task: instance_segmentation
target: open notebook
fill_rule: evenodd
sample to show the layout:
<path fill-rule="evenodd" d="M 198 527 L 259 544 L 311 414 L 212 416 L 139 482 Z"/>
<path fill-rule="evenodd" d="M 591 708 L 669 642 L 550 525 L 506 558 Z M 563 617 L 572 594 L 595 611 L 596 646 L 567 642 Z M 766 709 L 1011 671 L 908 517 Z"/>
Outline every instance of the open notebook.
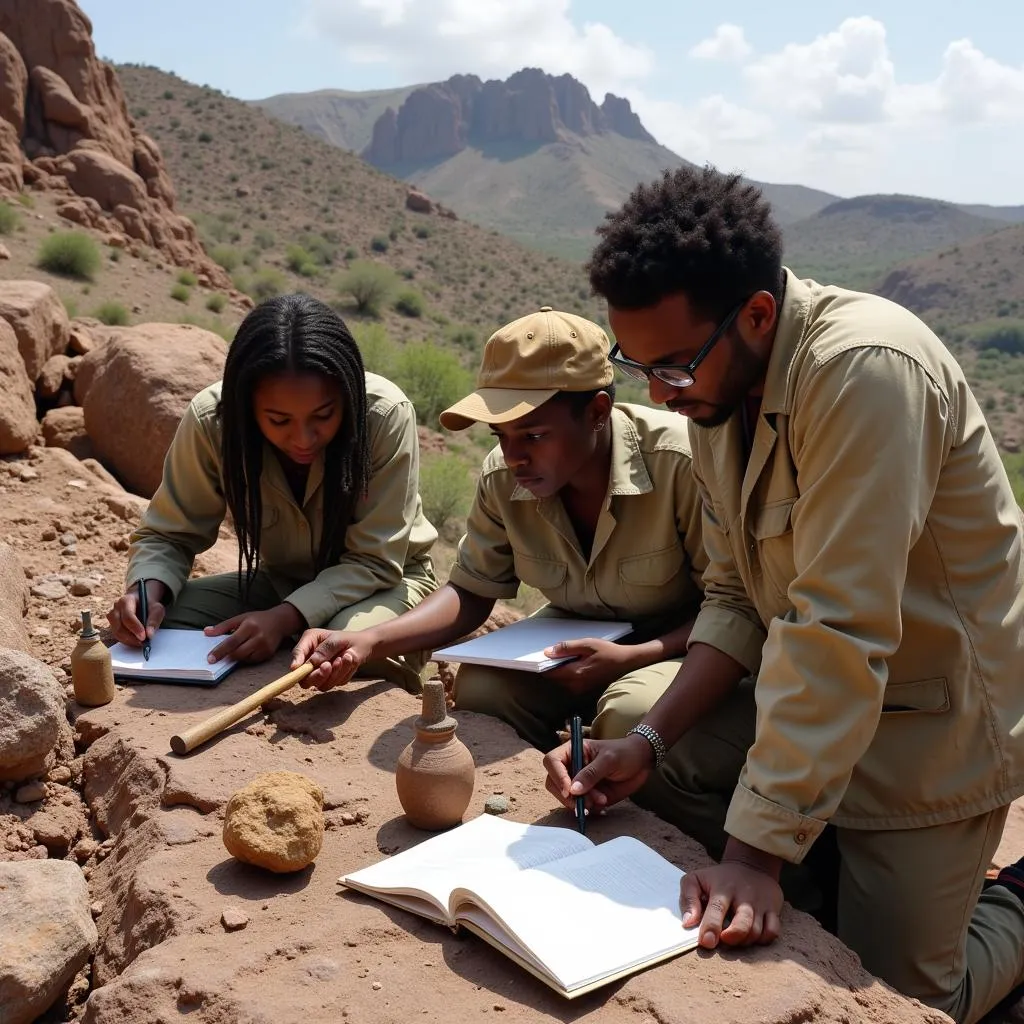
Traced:
<path fill-rule="evenodd" d="M 590 638 L 613 640 L 619 639 L 632 631 L 632 625 L 626 622 L 547 617 L 529 617 L 461 643 L 434 651 L 434 661 L 461 662 L 540 673 L 572 659 L 545 657 L 544 650 L 558 642 Z"/>
<path fill-rule="evenodd" d="M 144 681 L 213 686 L 237 666 L 237 662 L 229 658 L 210 664 L 207 660 L 208 654 L 224 640 L 223 636 L 208 637 L 200 630 L 162 628 L 158 630 L 152 639 L 149 661 L 145 660 L 141 649 L 117 643 L 110 648 L 114 678 L 130 681 Z"/>
<path fill-rule="evenodd" d="M 639 840 L 623 836 L 598 844 L 569 828 L 523 824 L 485 814 L 383 861 L 339 878 L 339 883 L 455 929 L 464 927 L 480 936 L 560 994 L 571 999 L 698 946 L 698 928 L 684 929 L 678 903 L 682 871 Z"/>

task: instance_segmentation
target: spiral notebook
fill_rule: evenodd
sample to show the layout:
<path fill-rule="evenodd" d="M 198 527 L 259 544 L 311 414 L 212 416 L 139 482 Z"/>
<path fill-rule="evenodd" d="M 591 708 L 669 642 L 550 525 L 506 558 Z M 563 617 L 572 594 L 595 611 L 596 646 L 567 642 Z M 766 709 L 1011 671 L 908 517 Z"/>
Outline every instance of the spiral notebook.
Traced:
<path fill-rule="evenodd" d="M 228 657 L 212 664 L 207 661 L 208 654 L 224 640 L 224 636 L 207 636 L 202 630 L 192 630 L 164 628 L 157 631 L 151 642 L 150 658 L 146 661 L 141 649 L 116 642 L 110 649 L 115 679 L 129 681 L 214 686 L 239 664 Z"/>

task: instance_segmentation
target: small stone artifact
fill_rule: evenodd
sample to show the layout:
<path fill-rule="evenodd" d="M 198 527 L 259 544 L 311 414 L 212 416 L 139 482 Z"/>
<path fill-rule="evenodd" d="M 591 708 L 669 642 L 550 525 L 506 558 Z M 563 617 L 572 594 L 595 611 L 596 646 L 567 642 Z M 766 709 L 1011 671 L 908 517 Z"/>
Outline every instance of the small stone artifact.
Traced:
<path fill-rule="evenodd" d="M 439 831 L 459 824 L 472 796 L 474 786 L 475 766 L 470 751 L 455 734 L 458 722 L 447 713 L 443 681 L 431 680 L 424 684 L 421 715 L 415 721 L 416 736 L 399 756 L 396 771 L 396 782 L 398 797 L 409 822 L 420 829 Z"/>
<path fill-rule="evenodd" d="M 90 611 L 83 611 L 81 615 L 83 626 L 77 643 L 71 655 L 72 682 L 75 699 L 80 705 L 93 707 L 104 705 L 112 701 L 116 693 L 110 651 L 102 642 L 99 634 L 93 625 Z"/>
<path fill-rule="evenodd" d="M 286 771 L 260 773 L 251 783 L 235 792 L 227 802 L 222 838 L 228 852 L 238 860 L 279 873 L 299 871 L 314 861 L 322 846 L 325 826 L 323 814 L 323 790 L 318 784 L 298 773 Z"/>

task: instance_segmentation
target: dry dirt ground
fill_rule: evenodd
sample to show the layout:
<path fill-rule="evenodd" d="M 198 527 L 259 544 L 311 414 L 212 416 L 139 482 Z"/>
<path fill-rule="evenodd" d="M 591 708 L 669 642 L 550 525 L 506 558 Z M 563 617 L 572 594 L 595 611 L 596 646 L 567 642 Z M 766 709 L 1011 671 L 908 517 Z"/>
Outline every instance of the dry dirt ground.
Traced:
<path fill-rule="evenodd" d="M 93 1024 L 170 1024 L 186 1017 L 204 1024 L 448 1021 L 452 1019 L 737 1024 L 931 1022 L 947 1019 L 897 995 L 863 972 L 856 958 L 807 916 L 787 909 L 784 937 L 771 947 L 734 954 L 693 953 L 568 1003 L 474 936 L 465 937 L 339 887 L 337 877 L 426 838 L 404 822 L 394 789 L 394 762 L 410 738 L 419 703 L 406 693 L 373 680 L 322 695 L 294 691 L 200 749 L 180 758 L 170 752 L 169 737 L 283 672 L 285 656 L 267 665 L 238 671 L 214 690 L 153 685 L 120 688 L 113 704 L 87 711 L 70 702 L 78 757 L 51 774 L 45 801 L 18 806 L 0 786 L 0 857 L 65 856 L 84 864 L 100 938 L 91 964 L 72 985 L 67 999 L 42 1019 L 49 1024 L 74 1018 Z M 15 546 L 32 589 L 27 624 L 37 658 L 66 670 L 80 610 L 89 607 L 100 621 L 123 580 L 126 543 L 140 504 L 61 451 L 34 448 L 27 458 L 0 460 L 0 538 Z M 300 770 L 324 788 L 327 834 L 316 864 L 296 875 L 275 876 L 233 861 L 221 842 L 223 807 L 229 796 L 263 770 Z M 477 764 L 476 787 L 467 818 L 480 814 L 488 797 L 505 796 L 513 820 L 571 825 L 542 789 L 540 756 L 494 719 L 459 712 L 460 732 Z M 627 831 L 687 869 L 706 862 L 704 851 L 673 828 L 628 803 L 593 824 L 589 834 L 598 841 Z M 1024 807 L 1018 807 L 999 858 L 1024 852 Z M 235 554 L 223 541 L 201 559 L 204 573 L 230 566 Z M 229 933 L 220 920 L 227 909 L 248 920 L 244 928 Z M 572 931 L 553 906 L 550 927 Z"/>

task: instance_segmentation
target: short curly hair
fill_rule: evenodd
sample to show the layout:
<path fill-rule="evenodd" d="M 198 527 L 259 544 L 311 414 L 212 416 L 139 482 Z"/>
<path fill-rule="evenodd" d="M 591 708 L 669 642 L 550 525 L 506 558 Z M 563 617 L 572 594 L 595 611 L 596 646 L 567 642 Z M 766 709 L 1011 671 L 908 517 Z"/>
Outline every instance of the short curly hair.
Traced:
<path fill-rule="evenodd" d="M 671 294 L 683 293 L 700 313 L 719 320 L 757 291 L 767 291 L 780 301 L 782 289 L 782 234 L 761 191 L 735 174 L 724 174 L 709 165 L 702 168 L 687 166 L 664 172 L 661 180 L 637 186 L 619 210 L 605 215 L 605 223 L 595 229 L 600 238 L 586 267 L 593 290 L 615 308 L 634 310 L 650 307 Z"/>

